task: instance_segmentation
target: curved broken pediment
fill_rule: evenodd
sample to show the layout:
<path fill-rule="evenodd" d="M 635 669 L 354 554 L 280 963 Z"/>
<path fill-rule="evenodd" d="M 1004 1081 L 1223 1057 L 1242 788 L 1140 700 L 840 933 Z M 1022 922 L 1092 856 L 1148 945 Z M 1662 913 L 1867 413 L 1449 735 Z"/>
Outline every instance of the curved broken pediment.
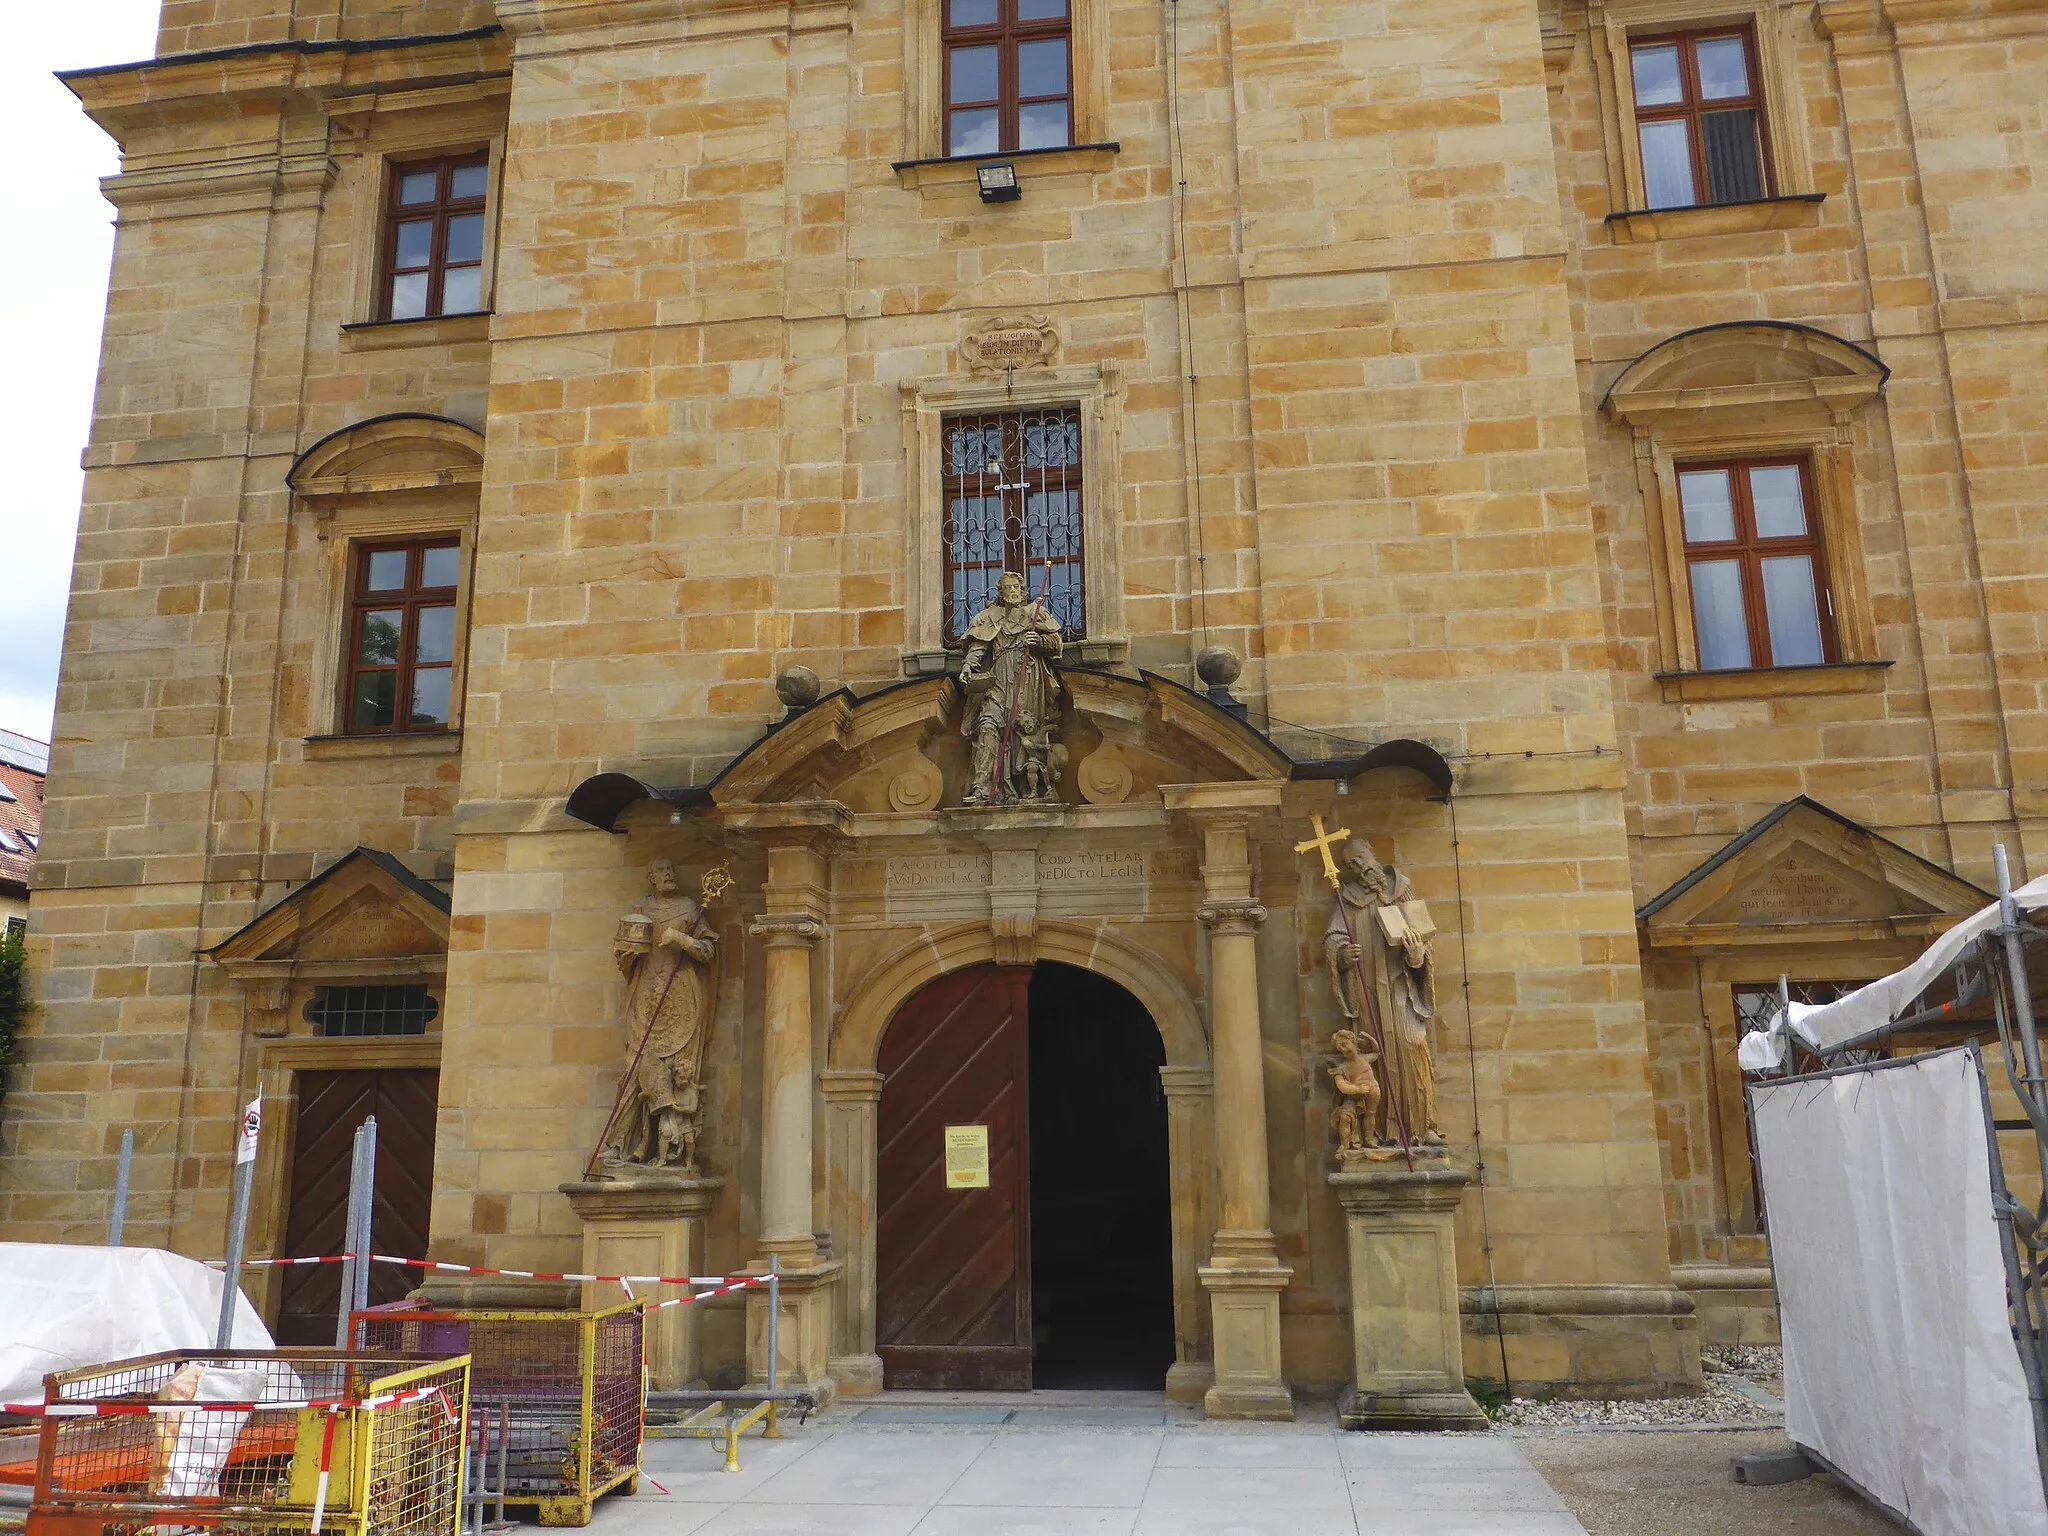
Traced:
<path fill-rule="evenodd" d="M 960 803 L 968 768 L 960 690 L 951 676 L 919 678 L 860 697 L 844 687 L 775 726 L 705 785 L 681 789 L 655 787 L 652 775 L 613 770 L 584 778 L 568 799 L 568 815 L 612 832 L 627 809 L 643 799 L 664 800 L 674 809 L 833 801 L 858 814 L 921 813 Z M 1156 798 L 1163 785 L 1355 777 L 1393 765 L 1421 772 L 1442 795 L 1451 789 L 1451 770 L 1441 754 L 1424 742 L 1398 740 L 1381 743 L 1357 757 L 1298 763 L 1264 734 L 1194 691 L 1152 673 L 1131 676 L 1076 668 L 1063 671 L 1062 739 L 1070 749 L 1059 798 L 1067 805 L 1137 803 Z"/>
<path fill-rule="evenodd" d="M 968 768 L 968 744 L 962 732 L 962 693 L 950 676 L 905 682 L 859 699 L 844 689 L 772 731 L 733 762 L 708 786 L 712 800 L 719 805 L 810 799 L 836 800 L 859 812 L 920 811 L 960 801 Z M 1063 673 L 1062 737 L 1071 752 L 1061 800 L 1139 799 L 1162 784 L 1202 780 L 1285 779 L 1293 766 L 1285 754 L 1252 729 L 1190 691 L 1161 678 L 1067 669 Z M 1101 772 L 1104 759 L 1114 760 L 1116 772 Z"/>

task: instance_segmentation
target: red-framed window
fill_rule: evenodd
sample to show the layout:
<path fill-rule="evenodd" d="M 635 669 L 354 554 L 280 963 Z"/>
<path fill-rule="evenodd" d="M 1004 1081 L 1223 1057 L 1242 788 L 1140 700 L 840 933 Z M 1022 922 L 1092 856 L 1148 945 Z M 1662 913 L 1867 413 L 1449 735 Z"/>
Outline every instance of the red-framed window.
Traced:
<path fill-rule="evenodd" d="M 380 319 L 406 320 L 479 312 L 482 308 L 489 166 L 487 152 L 476 152 L 392 165 L 389 175 L 380 281 Z"/>
<path fill-rule="evenodd" d="M 1746 29 L 1678 33 L 1630 40 L 1632 82 L 1647 206 L 1652 209 L 1753 201 L 1770 196 L 1770 170 L 1765 145 L 1763 106 L 1753 35 Z"/>
<path fill-rule="evenodd" d="M 1070 0 L 942 0 L 946 155 L 967 157 L 1068 146 L 1073 142 Z"/>
<path fill-rule="evenodd" d="M 344 731 L 350 735 L 449 730 L 453 721 L 453 673 L 460 625 L 457 604 L 461 565 L 460 541 L 451 536 L 358 545 L 352 553 L 354 566 L 348 620 Z"/>
<path fill-rule="evenodd" d="M 1023 575 L 1031 598 L 1043 600 L 1069 640 L 1085 635 L 1082 433 L 1078 406 L 1056 406 L 1017 411 L 973 413 L 947 417 L 943 424 L 943 447 L 945 643 L 956 645 L 975 614 L 996 598 L 998 581 L 1005 569 Z"/>
<path fill-rule="evenodd" d="M 1815 665 L 1838 660 L 1831 599 L 1809 463 L 1804 457 L 1730 460 L 1677 466 L 1687 575 L 1701 670 L 1714 670 Z"/>

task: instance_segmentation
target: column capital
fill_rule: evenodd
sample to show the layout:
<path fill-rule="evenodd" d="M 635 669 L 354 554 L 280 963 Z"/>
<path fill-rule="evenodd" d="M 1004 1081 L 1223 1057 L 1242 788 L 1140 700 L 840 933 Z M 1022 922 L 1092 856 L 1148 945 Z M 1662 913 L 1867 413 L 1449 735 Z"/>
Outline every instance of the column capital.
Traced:
<path fill-rule="evenodd" d="M 749 937 L 764 940 L 768 948 L 802 947 L 807 948 L 825 935 L 826 928 L 823 922 L 812 914 L 800 911 L 763 913 L 750 922 L 747 930 Z"/>
<path fill-rule="evenodd" d="M 1249 934 L 1255 932 L 1267 916 L 1266 907 L 1254 900 L 1223 900 L 1206 902 L 1197 908 L 1196 914 L 1199 920 L 1218 934 Z"/>
<path fill-rule="evenodd" d="M 818 1073 L 821 1092 L 829 1103 L 873 1104 L 879 1101 L 885 1077 L 880 1072 L 858 1069 L 825 1068 Z"/>

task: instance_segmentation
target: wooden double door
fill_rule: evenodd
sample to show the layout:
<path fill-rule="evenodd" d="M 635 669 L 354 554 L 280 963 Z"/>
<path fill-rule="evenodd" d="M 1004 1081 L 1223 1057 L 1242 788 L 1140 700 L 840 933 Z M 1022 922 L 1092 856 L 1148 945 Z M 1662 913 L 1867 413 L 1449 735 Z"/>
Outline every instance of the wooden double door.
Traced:
<path fill-rule="evenodd" d="M 903 1006 L 884 1035 L 876 1065 L 885 1078 L 877 1119 L 877 1347 L 888 1387 L 941 1390 L 1027 1390 L 1033 1355 L 1029 1181 L 1029 967 L 982 966 L 939 977 Z M 945 1130 L 947 1126 L 987 1126 L 989 1187 L 951 1190 L 946 1181 Z"/>
<path fill-rule="evenodd" d="M 429 1229 L 439 1072 L 430 1068 L 299 1072 L 284 1257 L 336 1256 L 344 1251 L 354 1131 L 372 1114 L 378 1121 L 372 1227 L 372 1251 L 409 1258 L 425 1255 Z M 335 1338 L 342 1266 L 326 1264 L 285 1269 L 275 1335 L 280 1344 L 332 1346 Z M 418 1283 L 420 1271 L 378 1264 L 371 1269 L 369 1292 L 371 1304 L 401 1299 Z"/>

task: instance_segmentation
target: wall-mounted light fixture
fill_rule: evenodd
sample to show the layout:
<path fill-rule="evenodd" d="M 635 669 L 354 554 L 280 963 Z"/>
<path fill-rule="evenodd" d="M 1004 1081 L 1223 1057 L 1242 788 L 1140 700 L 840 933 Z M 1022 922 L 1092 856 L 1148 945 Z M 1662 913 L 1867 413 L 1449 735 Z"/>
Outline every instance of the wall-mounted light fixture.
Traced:
<path fill-rule="evenodd" d="M 1011 162 L 978 165 L 976 170 L 980 199 L 986 203 L 1008 202 L 1020 199 L 1022 190 L 1017 180 L 1015 169 Z"/>

